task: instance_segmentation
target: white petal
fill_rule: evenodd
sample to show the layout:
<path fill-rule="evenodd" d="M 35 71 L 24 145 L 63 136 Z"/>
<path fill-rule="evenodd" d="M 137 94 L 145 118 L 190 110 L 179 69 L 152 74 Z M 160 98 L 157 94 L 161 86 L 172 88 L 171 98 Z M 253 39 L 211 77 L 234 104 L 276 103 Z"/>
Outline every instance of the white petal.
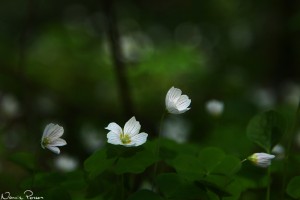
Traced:
<path fill-rule="evenodd" d="M 65 140 L 60 138 L 58 138 L 52 141 L 51 142 L 48 146 L 63 146 L 67 144 Z"/>
<path fill-rule="evenodd" d="M 148 134 L 143 132 L 143 133 L 138 134 L 131 138 L 131 142 L 135 145 L 133 146 L 138 146 L 144 144 L 146 142 Z"/>
<path fill-rule="evenodd" d="M 56 124 L 57 125 L 52 124 L 48 124 L 51 125 L 48 127 L 48 125 L 46 128 L 45 130 L 46 132 L 45 135 L 47 137 L 51 139 L 51 138 L 55 139 L 53 138 L 58 138 L 62 136 L 64 131 L 63 127 Z M 47 130 L 47 132 L 46 130 L 47 128 Z"/>
<path fill-rule="evenodd" d="M 166 106 L 168 107 L 172 106 L 170 104 L 169 106 L 170 102 L 175 102 L 179 99 L 181 94 L 182 94 L 182 91 L 180 89 L 172 87 L 172 89 L 171 87 L 167 93 L 165 101 L 166 102 Z"/>
<path fill-rule="evenodd" d="M 42 138 L 47 137 L 48 136 L 50 132 L 49 133 L 49 129 L 53 128 L 55 125 L 56 124 L 51 123 L 49 124 L 45 127 L 45 128 L 43 132 Z"/>
<path fill-rule="evenodd" d="M 111 131 L 117 134 L 121 134 L 122 133 L 122 129 L 119 125 L 114 122 L 110 123 L 107 127 L 104 128 Z"/>
<path fill-rule="evenodd" d="M 169 107 L 167 107 L 168 112 L 172 114 L 180 114 L 179 110 L 176 108 L 175 104 Z"/>
<path fill-rule="evenodd" d="M 124 127 L 124 134 L 128 134 L 131 138 L 132 137 L 137 134 L 139 133 L 141 126 L 139 122 L 137 121 L 136 121 L 135 117 L 133 117 L 128 121 L 127 121 Z"/>
<path fill-rule="evenodd" d="M 116 145 L 122 144 L 122 143 L 120 139 L 120 135 L 115 133 L 115 132 L 110 131 L 107 135 L 107 136 L 108 141 L 106 142 Z"/>
<path fill-rule="evenodd" d="M 47 148 L 51 151 L 57 154 L 61 153 L 60 152 L 59 148 L 54 146 L 46 146 L 46 148 Z"/>
<path fill-rule="evenodd" d="M 179 111 L 186 110 L 189 105 L 190 105 L 191 101 L 188 97 L 187 95 L 182 95 L 179 99 L 176 104 L 176 108 L 177 107 Z"/>

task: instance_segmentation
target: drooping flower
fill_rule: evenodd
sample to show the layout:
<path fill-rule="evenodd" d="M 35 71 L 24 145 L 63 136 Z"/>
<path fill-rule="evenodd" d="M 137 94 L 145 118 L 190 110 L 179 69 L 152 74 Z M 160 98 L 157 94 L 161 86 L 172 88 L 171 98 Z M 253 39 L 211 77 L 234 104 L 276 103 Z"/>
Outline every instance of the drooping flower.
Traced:
<path fill-rule="evenodd" d="M 63 146 L 67 144 L 65 140 L 60 138 L 63 135 L 64 131 L 63 127 L 56 124 L 51 123 L 47 125 L 43 133 L 41 141 L 41 145 L 44 150 L 46 148 L 57 154 L 61 153 L 60 152 L 59 148 L 56 146 Z"/>
<path fill-rule="evenodd" d="M 247 158 L 250 161 L 256 165 L 260 167 L 266 168 L 267 167 L 270 165 L 271 165 L 271 160 L 276 157 L 275 156 L 270 154 L 264 153 L 255 153 L 253 154 Z"/>
<path fill-rule="evenodd" d="M 180 89 L 172 87 L 169 90 L 167 93 L 165 100 L 166 108 L 169 113 L 174 114 L 180 114 L 185 112 L 189 110 L 188 106 L 190 105 L 191 101 L 187 95 L 182 95 L 182 91 Z"/>
<path fill-rule="evenodd" d="M 138 146 L 143 144 L 146 142 L 148 134 L 143 132 L 139 133 L 141 126 L 139 122 L 134 118 L 136 117 L 132 117 L 131 119 L 127 121 L 123 129 L 117 124 L 114 121 L 104 128 L 110 131 L 107 135 L 108 143 L 110 143 L 116 145 L 122 145 L 127 147 Z"/>
<path fill-rule="evenodd" d="M 206 109 L 209 114 L 213 116 L 219 116 L 223 113 L 224 107 L 224 103 L 220 101 L 216 100 L 211 100 L 206 103 Z"/>

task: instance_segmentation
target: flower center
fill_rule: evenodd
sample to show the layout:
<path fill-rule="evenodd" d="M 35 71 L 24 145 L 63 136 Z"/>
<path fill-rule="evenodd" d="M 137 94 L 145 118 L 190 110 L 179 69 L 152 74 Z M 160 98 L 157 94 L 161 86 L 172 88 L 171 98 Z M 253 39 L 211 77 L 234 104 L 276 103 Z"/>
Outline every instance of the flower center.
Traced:
<path fill-rule="evenodd" d="M 120 137 L 121 142 L 124 144 L 129 144 L 131 141 L 131 139 L 129 135 L 127 134 L 121 134 Z"/>
<path fill-rule="evenodd" d="M 42 142 L 42 146 L 44 146 L 44 147 L 50 144 L 50 139 L 46 137 L 45 137 Z"/>

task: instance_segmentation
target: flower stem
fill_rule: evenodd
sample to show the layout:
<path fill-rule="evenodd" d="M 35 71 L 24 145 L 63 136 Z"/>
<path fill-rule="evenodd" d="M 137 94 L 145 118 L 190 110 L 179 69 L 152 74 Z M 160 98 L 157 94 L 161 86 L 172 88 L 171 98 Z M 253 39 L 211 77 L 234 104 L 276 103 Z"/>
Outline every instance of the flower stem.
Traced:
<path fill-rule="evenodd" d="M 152 188 L 152 192 L 154 189 L 154 181 L 157 174 L 157 171 L 159 159 L 160 145 L 161 139 L 161 135 L 163 124 L 164 119 L 166 114 L 166 111 L 164 111 L 162 115 L 160 120 L 160 124 L 158 136 L 156 148 L 155 153 L 156 158 L 157 156 L 157 160 L 154 167 L 154 172 L 153 179 Z"/>

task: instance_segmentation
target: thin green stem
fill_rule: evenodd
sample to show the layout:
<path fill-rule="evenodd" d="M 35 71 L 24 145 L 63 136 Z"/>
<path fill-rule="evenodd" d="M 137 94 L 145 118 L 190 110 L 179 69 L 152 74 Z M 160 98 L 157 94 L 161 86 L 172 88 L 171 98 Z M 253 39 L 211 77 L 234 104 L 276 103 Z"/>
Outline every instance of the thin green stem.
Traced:
<path fill-rule="evenodd" d="M 287 139 L 286 152 L 284 162 L 284 170 L 283 174 L 282 189 L 282 199 L 284 199 L 285 190 L 286 184 L 287 175 L 287 171 L 289 160 L 291 150 L 292 142 L 294 138 L 294 134 L 297 132 L 298 124 L 300 120 L 300 101 L 299 101 L 297 109 L 295 114 L 295 118 L 291 129 L 288 132 Z"/>
<path fill-rule="evenodd" d="M 156 148 L 155 153 L 155 157 L 156 155 L 157 160 L 154 167 L 153 182 L 152 186 L 152 190 L 154 190 L 154 181 L 157 174 L 157 171 L 159 159 L 160 155 L 159 157 L 160 150 L 161 136 L 161 135 L 163 124 L 164 119 L 167 112 L 166 110 L 165 110 L 162 115 L 160 120 L 160 124 L 158 136 Z"/>

